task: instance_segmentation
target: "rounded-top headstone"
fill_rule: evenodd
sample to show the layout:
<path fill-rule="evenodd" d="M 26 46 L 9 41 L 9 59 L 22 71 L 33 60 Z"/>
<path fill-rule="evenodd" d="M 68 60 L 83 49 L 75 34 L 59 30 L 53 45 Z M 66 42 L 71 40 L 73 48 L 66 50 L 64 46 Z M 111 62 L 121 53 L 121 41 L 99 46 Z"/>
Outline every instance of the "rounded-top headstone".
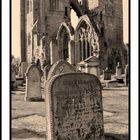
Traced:
<path fill-rule="evenodd" d="M 62 73 L 66 73 L 75 72 L 75 70 L 73 66 L 71 64 L 64 60 L 60 60 L 55 63 L 53 65 L 50 69 L 49 74 L 48 72 L 47 80 L 48 80 L 55 75 L 61 74 Z"/>
<path fill-rule="evenodd" d="M 85 73 L 64 73 L 66 74 L 62 74 L 54 76 L 49 80 L 49 83 L 46 83 L 46 110 L 47 130 L 46 132 L 47 140 L 100 140 L 104 140 L 103 116 L 102 95 L 102 91 L 101 84 L 98 78 L 95 76 L 91 74 Z"/>
<path fill-rule="evenodd" d="M 42 100 L 41 89 L 41 80 L 40 71 L 36 65 L 35 64 L 31 64 L 27 69 L 26 74 L 26 85 L 25 100 L 28 101 L 38 101 Z"/>

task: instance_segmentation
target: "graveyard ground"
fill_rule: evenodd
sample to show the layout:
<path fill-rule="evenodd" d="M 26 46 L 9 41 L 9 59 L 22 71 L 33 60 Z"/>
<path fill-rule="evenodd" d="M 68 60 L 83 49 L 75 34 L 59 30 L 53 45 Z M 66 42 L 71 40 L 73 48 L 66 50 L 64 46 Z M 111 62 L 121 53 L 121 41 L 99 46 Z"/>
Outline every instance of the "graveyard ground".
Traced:
<path fill-rule="evenodd" d="M 12 115 L 11 116 L 11 134 L 12 140 L 45 140 L 45 134 L 46 130 L 45 125 L 46 125 L 45 120 L 45 102 L 25 102 L 24 99 L 25 92 L 25 88 L 24 86 L 22 87 L 18 87 L 16 91 L 12 91 L 12 99 L 11 104 L 12 102 L 11 111 Z M 129 99 L 128 92 L 128 88 L 126 87 L 120 86 L 122 87 L 112 88 L 104 88 L 102 92 L 103 94 L 103 100 L 104 120 L 104 124 L 105 136 L 106 140 L 127 140 L 128 138 L 128 97 Z M 43 98 L 45 97 L 43 93 L 43 88 L 42 90 Z"/>

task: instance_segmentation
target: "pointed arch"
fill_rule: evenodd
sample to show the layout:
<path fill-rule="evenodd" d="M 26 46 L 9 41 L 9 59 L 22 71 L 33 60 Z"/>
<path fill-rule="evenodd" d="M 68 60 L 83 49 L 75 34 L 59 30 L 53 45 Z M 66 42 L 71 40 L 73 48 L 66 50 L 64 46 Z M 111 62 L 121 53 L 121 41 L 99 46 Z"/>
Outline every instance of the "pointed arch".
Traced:
<path fill-rule="evenodd" d="M 72 26 L 64 22 L 60 24 L 60 26 L 57 33 L 57 38 L 56 36 L 59 52 L 59 59 L 62 59 L 67 61 L 71 63 L 72 63 L 72 57 L 71 53 L 72 55 L 71 49 L 72 49 L 71 45 L 73 40 L 74 40 L 74 30 Z"/>
<path fill-rule="evenodd" d="M 99 39 L 97 34 L 88 16 L 86 15 L 85 15 L 81 17 L 80 16 L 79 21 L 76 28 L 75 35 L 75 43 L 76 41 L 75 48 L 75 52 L 77 52 L 76 56 L 77 55 L 78 56 L 76 61 L 76 63 L 77 63 L 84 60 L 93 55 L 94 56 L 98 57 L 99 53 Z"/>
<path fill-rule="evenodd" d="M 61 34 L 64 29 L 66 29 L 66 30 L 69 35 L 69 39 L 72 40 L 74 39 L 74 30 L 72 26 L 68 25 L 64 22 L 62 23 L 61 24 L 58 30 L 57 34 L 56 39 L 59 39 Z"/>

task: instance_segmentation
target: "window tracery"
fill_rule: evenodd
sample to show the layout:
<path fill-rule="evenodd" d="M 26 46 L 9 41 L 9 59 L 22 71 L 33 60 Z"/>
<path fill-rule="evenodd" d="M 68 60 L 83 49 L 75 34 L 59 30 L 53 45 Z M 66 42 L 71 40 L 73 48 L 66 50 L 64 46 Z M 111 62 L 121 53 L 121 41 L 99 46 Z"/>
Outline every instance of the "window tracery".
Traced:
<path fill-rule="evenodd" d="M 82 61 L 90 57 L 91 56 L 99 57 L 99 48 L 98 39 L 97 35 L 91 26 L 87 23 L 85 22 L 87 21 L 82 21 L 84 22 L 81 22 L 78 29 L 77 30 L 77 40 L 78 44 L 77 48 L 79 48 L 79 61 Z"/>

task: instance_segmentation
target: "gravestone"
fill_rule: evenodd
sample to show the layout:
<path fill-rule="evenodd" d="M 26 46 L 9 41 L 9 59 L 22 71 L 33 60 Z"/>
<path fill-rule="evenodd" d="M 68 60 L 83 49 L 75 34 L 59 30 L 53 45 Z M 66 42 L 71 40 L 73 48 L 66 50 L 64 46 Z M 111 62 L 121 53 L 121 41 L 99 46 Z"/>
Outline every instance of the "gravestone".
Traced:
<path fill-rule="evenodd" d="M 55 63 L 53 65 L 50 70 L 48 74 L 47 80 L 48 80 L 53 76 L 61 73 L 65 73 L 74 72 L 75 71 L 73 66 L 66 61 L 64 60 L 60 60 Z"/>
<path fill-rule="evenodd" d="M 111 80 L 111 72 L 107 67 L 103 72 L 103 79 L 106 80 Z"/>
<path fill-rule="evenodd" d="M 128 65 L 126 65 L 125 70 L 125 77 L 124 82 L 125 80 L 125 86 L 128 86 L 129 82 L 129 70 Z"/>
<path fill-rule="evenodd" d="M 101 85 L 99 79 L 95 76 L 91 74 L 85 73 L 66 73 L 64 74 L 56 75 L 51 78 L 46 84 L 45 93 L 46 91 L 46 111 L 47 129 L 46 134 L 47 140 L 104 140 L 103 114 L 102 96 L 102 92 Z"/>
<path fill-rule="evenodd" d="M 17 86 L 16 81 L 16 77 L 15 72 L 16 71 L 12 70 L 11 75 L 11 90 L 15 90 L 15 89 Z"/>
<path fill-rule="evenodd" d="M 119 62 L 118 61 L 116 68 L 116 75 L 117 79 L 122 79 L 122 75 L 121 77 L 122 72 L 121 67 Z"/>
<path fill-rule="evenodd" d="M 42 100 L 41 89 L 41 79 L 40 72 L 38 68 L 35 64 L 30 64 L 32 65 L 27 68 L 26 77 L 26 85 L 25 100 L 28 101 L 38 101 Z"/>

